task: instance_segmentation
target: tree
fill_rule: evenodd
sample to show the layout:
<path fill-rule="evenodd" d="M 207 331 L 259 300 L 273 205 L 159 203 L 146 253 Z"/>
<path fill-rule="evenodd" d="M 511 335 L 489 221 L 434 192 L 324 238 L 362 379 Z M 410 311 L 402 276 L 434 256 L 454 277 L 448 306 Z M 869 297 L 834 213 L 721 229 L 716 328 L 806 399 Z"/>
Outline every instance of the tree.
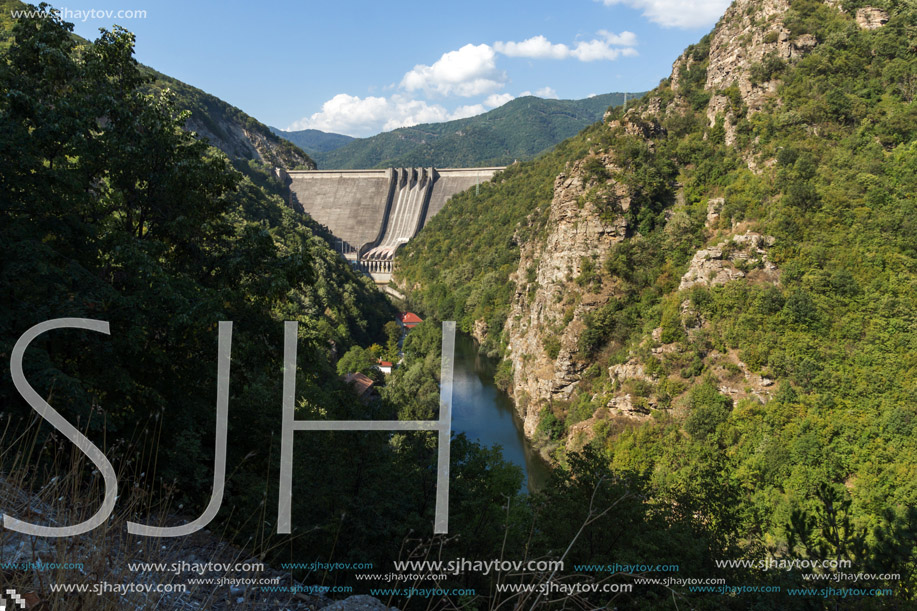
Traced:
<path fill-rule="evenodd" d="M 358 346 L 353 346 L 350 350 L 341 357 L 337 364 L 337 369 L 338 375 L 345 375 L 348 373 L 362 373 L 368 376 L 372 374 L 376 368 L 376 358 L 370 350 L 362 348 Z"/>
<path fill-rule="evenodd" d="M 399 343 L 402 332 L 400 325 L 394 321 L 388 321 L 384 326 L 384 331 L 386 336 L 385 355 L 387 359 L 394 362 L 397 358 L 399 350 Z"/>

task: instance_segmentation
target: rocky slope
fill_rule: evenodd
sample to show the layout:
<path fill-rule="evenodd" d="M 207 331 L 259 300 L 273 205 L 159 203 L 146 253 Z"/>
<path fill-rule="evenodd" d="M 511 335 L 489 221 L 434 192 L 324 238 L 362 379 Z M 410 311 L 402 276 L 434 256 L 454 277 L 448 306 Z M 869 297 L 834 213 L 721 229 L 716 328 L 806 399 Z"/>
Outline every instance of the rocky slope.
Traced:
<path fill-rule="evenodd" d="M 291 169 L 312 169 L 316 167 L 314 161 L 299 147 L 273 133 L 271 129 L 245 113 L 220 99 L 192 86 L 152 70 L 147 69 L 155 79 L 151 87 L 158 90 L 169 89 L 175 93 L 178 106 L 192 113 L 185 126 L 233 159 L 254 160 L 272 167 Z"/>
<path fill-rule="evenodd" d="M 544 239 L 521 244 L 519 266 L 512 278 L 516 288 L 504 330 L 507 356 L 513 367 L 511 390 L 528 436 L 535 437 L 541 417 L 547 409 L 564 417 L 594 357 L 584 353 L 579 341 L 589 317 L 616 298 L 621 280 L 612 274 L 601 277 L 601 263 L 620 241 L 641 239 L 638 229 L 628 223 L 632 187 L 616 180 L 623 174 L 613 152 L 591 150 L 590 155 L 571 164 L 555 181 Z M 736 0 L 710 35 L 699 44 L 707 53 L 691 48 L 674 62 L 671 77 L 619 120 L 606 113 L 605 133 L 637 136 L 652 150 L 654 138 L 666 132 L 659 124 L 689 113 L 692 106 L 704 114 L 711 128 L 722 124 L 726 146 L 736 148 L 749 169 L 759 174 L 777 163 L 771 154 L 761 154 L 756 140 L 740 139 L 739 129 L 756 113 L 777 111 L 783 104 L 778 93 L 781 75 L 820 43 L 817 34 L 802 31 L 799 22 L 791 19 L 789 0 Z M 679 332 L 691 337 L 704 329 L 705 321 L 693 311 L 688 294 L 693 286 L 723 285 L 734 280 L 779 286 L 780 270 L 767 256 L 775 238 L 755 232 L 751 225 L 719 222 L 724 199 L 710 192 L 702 235 L 703 246 L 695 251 L 677 283 Z M 643 337 L 622 364 L 610 366 L 606 375 L 589 381 L 591 404 L 606 406 L 568 429 L 566 447 L 581 445 L 599 420 L 612 418 L 645 419 L 655 409 L 668 409 L 690 388 L 677 374 L 666 376 L 670 397 L 659 401 L 660 375 L 645 373 L 645 361 L 683 358 L 684 347 L 664 337 L 661 327 Z M 717 378 L 720 392 L 736 401 L 745 397 L 769 398 L 773 382 L 744 363 L 735 352 L 713 350 L 702 356 L 706 371 Z M 688 217 L 679 183 L 672 181 L 669 188 L 674 197 L 664 216 L 670 221 L 666 231 L 677 236 L 680 225 L 670 220 Z M 889 19 L 884 9 L 859 8 L 854 15 L 859 28 L 878 28 Z M 698 104 L 698 86 L 702 82 L 702 108 Z M 652 389 L 634 395 L 634 387 Z"/>
<path fill-rule="evenodd" d="M 585 167 L 597 164 L 606 171 L 616 169 L 611 156 L 595 156 L 576 163 L 556 178 L 548 223 L 549 232 L 545 242 L 529 242 L 522 247 L 519 268 L 512 279 L 517 287 L 506 329 L 509 340 L 507 351 L 513 366 L 513 395 L 527 435 L 534 435 L 541 407 L 553 399 L 569 399 L 585 366 L 576 356 L 578 336 L 583 329 L 583 315 L 607 300 L 609 290 L 596 289 L 584 281 L 584 268 L 594 267 L 599 258 L 626 235 L 627 225 L 623 217 L 603 215 L 595 203 L 601 199 L 607 207 L 609 198 L 618 210 L 625 212 L 630 204 L 627 188 L 603 176 L 597 180 L 586 173 Z"/>

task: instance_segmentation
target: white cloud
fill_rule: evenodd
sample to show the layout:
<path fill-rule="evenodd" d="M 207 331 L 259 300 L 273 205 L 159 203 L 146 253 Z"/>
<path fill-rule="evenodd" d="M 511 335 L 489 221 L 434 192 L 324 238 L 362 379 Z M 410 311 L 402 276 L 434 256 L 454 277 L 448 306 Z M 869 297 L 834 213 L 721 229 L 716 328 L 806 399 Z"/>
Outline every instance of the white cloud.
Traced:
<path fill-rule="evenodd" d="M 492 94 L 485 99 L 483 105 L 489 108 L 495 108 L 503 105 L 516 98 L 514 96 L 508 93 L 503 93 L 501 94 Z"/>
<path fill-rule="evenodd" d="M 628 47 L 637 45 L 637 37 L 633 32 L 627 31 L 623 31 L 619 34 L 616 34 L 603 29 L 598 31 L 598 34 L 609 44 L 619 46 L 624 46 Z"/>
<path fill-rule="evenodd" d="M 363 98 L 342 93 L 335 96 L 323 104 L 321 111 L 295 122 L 285 129 L 292 131 L 307 129 L 314 129 L 360 137 L 371 135 L 383 131 L 425 123 L 432 123 L 464 118 L 483 113 L 487 110 L 486 103 L 461 106 L 450 112 L 440 104 L 430 104 L 425 101 L 414 99 L 398 94 L 388 98 L 371 96 Z"/>
<path fill-rule="evenodd" d="M 494 43 L 493 49 L 502 54 L 512 57 L 520 57 L 536 59 L 566 59 L 572 57 L 585 62 L 600 60 L 614 60 L 621 56 L 633 56 L 638 54 L 633 48 L 637 43 L 637 39 L 634 33 L 627 31 L 617 34 L 601 29 L 598 33 L 599 38 L 588 41 L 578 41 L 573 47 L 560 43 L 552 43 L 542 35 L 538 35 L 520 42 L 507 42 L 499 41 Z"/>
<path fill-rule="evenodd" d="M 535 95 L 539 97 L 550 99 L 560 99 L 557 93 L 552 87 L 546 86 L 542 88 L 535 91 Z"/>
<path fill-rule="evenodd" d="M 432 65 L 419 64 L 405 74 L 401 82 L 401 87 L 410 92 L 421 90 L 428 95 L 448 96 L 453 95 L 468 97 L 490 93 L 503 87 L 506 80 L 506 75 L 497 71 L 495 61 L 495 53 L 492 47 L 486 44 L 475 45 L 467 44 L 458 50 L 447 52 Z"/>
<path fill-rule="evenodd" d="M 544 58 L 557 59 L 564 59 L 569 57 L 570 51 L 566 45 L 562 44 L 553 44 L 542 35 L 538 35 L 520 42 L 505 42 L 499 41 L 494 43 L 494 49 L 498 52 L 511 57 L 522 57 L 540 59 Z"/>
<path fill-rule="evenodd" d="M 457 108 L 449 115 L 448 120 L 452 120 L 466 118 L 478 115 L 486 112 L 487 108 L 482 104 L 474 104 L 472 105 L 465 105 Z"/>
<path fill-rule="evenodd" d="M 714 24 L 730 4 L 731 0 L 601 0 L 607 6 L 624 4 L 638 10 L 642 10 L 645 17 L 652 21 L 665 27 L 674 27 L 687 29 L 708 26 Z"/>
<path fill-rule="evenodd" d="M 618 48 L 610 46 L 608 42 L 599 40 L 593 40 L 591 41 L 580 41 L 571 52 L 571 55 L 584 62 L 600 60 L 614 60 L 621 56 L 637 56 L 637 51 L 631 47 Z"/>

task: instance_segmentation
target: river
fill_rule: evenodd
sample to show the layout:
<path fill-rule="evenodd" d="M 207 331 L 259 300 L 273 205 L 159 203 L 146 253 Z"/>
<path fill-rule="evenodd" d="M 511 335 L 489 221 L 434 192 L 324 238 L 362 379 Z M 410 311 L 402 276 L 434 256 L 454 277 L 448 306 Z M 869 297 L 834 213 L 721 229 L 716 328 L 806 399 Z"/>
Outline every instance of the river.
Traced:
<path fill-rule="evenodd" d="M 550 474 L 549 468 L 532 448 L 522 431 L 522 423 L 516 413 L 510 398 L 496 387 L 494 380 L 497 361 L 479 354 L 475 340 L 466 334 L 456 333 L 455 348 L 452 427 L 454 431 L 464 433 L 470 440 L 477 441 L 486 446 L 501 445 L 504 459 L 522 467 L 527 490 L 531 492 L 543 486 Z"/>

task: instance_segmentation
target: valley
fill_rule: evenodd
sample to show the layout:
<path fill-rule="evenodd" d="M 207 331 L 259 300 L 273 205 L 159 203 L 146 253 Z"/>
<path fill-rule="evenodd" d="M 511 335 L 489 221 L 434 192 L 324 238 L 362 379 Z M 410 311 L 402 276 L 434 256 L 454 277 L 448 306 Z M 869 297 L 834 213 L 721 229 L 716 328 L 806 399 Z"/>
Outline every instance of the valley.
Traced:
<path fill-rule="evenodd" d="M 364 139 L 319 129 L 327 103 L 296 131 L 274 129 L 219 98 L 137 62 L 134 34 L 116 26 L 89 42 L 50 9 L 1 0 L 0 32 L 0 351 L 11 364 L 0 382 L 0 496 L 4 517 L 58 525 L 87 519 L 108 501 L 109 472 L 48 420 L 44 404 L 107 457 L 120 485 L 116 511 L 95 531 L 59 541 L 0 529 L 0 580 L 42 608 L 577 609 L 906 609 L 917 585 L 916 317 L 917 17 L 913 4 L 891 0 L 734 0 L 712 29 L 681 52 L 656 87 L 642 94 L 607 93 L 571 100 L 494 93 L 511 81 L 495 67 L 523 61 L 607 61 L 650 53 L 625 33 L 562 45 L 538 36 L 519 43 L 470 44 L 408 71 L 389 96 L 347 97 L 354 109 L 405 106 L 431 113 L 459 85 L 436 77 L 473 56 L 483 67 L 464 82 L 482 101 L 475 116 L 423 123 L 419 115 Z M 265 563 L 284 589 L 193 582 L 187 574 L 129 573 L 126 561 L 202 560 L 209 550 Z M 151 543 L 126 527 L 131 521 L 176 526 L 202 515 L 215 488 L 213 467 L 222 447 L 226 475 L 221 506 L 192 547 Z M 103 583 L 170 583 L 196 588 L 192 596 L 64 593 L 50 585 Z M 428 572 L 396 578 L 405 562 L 493 561 L 551 562 L 533 570 Z M 344 430 L 313 424 L 290 444 L 277 433 L 292 413 L 297 421 L 378 421 L 415 427 Z M 48 332 L 20 351 L 16 341 L 26 330 L 55 319 L 91 321 Z M 427 423 L 444 415 L 443 390 L 451 391 L 451 444 Z M 43 573 L 37 566 L 74 557 L 88 567 Z M 441 482 L 448 481 L 448 531 L 438 529 Z M 217 332 L 232 320 L 231 346 L 217 356 Z M 458 326 L 455 352 L 444 349 L 443 322 Z M 407 100 L 427 77 L 428 101 Z M 837 590 L 812 590 L 812 581 L 833 581 Z M 229 405 L 222 430 L 213 405 Z"/>

